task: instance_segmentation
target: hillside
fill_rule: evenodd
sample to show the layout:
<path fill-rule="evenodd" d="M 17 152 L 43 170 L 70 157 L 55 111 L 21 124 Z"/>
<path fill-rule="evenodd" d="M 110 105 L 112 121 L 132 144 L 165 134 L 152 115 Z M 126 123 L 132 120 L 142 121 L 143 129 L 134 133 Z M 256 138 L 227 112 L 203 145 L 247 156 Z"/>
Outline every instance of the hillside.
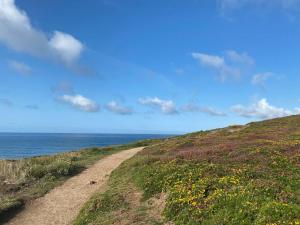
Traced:
<path fill-rule="evenodd" d="M 167 139 L 157 144 L 152 145 L 146 148 L 140 153 L 119 167 L 111 176 L 108 190 L 103 194 L 97 194 L 85 205 L 74 224 L 166 224 L 164 223 L 182 225 L 187 224 L 191 225 L 195 224 L 260 225 L 293 225 L 300 224 L 300 115 L 254 123 L 243 126 L 235 126 L 209 131 L 194 133 L 178 137 Z"/>

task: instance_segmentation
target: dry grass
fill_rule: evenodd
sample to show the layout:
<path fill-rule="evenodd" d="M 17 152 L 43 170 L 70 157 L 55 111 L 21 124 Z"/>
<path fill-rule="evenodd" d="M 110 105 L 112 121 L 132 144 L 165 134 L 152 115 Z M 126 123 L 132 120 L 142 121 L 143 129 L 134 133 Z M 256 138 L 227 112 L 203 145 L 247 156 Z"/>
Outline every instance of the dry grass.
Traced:
<path fill-rule="evenodd" d="M 23 181 L 24 181 L 26 174 L 26 170 L 24 170 L 26 163 L 26 161 L 24 160 L 11 161 L 7 160 L 0 160 L 0 183 L 4 182 L 7 183 L 19 183 Z"/>

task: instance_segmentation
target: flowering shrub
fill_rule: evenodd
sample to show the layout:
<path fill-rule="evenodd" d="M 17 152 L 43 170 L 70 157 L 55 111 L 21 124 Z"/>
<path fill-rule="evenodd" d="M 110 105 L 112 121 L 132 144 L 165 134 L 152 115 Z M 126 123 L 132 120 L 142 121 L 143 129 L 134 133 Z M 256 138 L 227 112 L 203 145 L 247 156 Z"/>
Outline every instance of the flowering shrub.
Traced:
<path fill-rule="evenodd" d="M 300 117 L 298 116 L 251 124 L 243 128 L 239 127 L 236 132 L 234 127 L 229 130 L 223 129 L 215 131 L 195 133 L 181 137 L 174 138 L 145 150 L 139 160 L 147 159 L 147 163 L 141 163 L 136 169 L 134 179 L 138 186 L 144 190 L 144 197 L 148 198 L 163 191 L 168 195 L 164 214 L 168 220 L 172 220 L 175 224 L 182 225 L 186 224 L 190 225 L 199 224 L 209 225 L 213 224 L 244 225 L 295 225 L 300 224 L 300 128 Z"/>

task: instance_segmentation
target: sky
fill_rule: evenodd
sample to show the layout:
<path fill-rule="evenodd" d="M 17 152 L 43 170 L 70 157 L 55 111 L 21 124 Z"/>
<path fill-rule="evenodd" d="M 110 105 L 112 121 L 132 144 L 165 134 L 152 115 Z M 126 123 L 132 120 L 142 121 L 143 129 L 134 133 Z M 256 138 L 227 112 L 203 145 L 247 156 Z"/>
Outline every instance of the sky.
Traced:
<path fill-rule="evenodd" d="M 75 1 L 57 0 L 0 0 L 0 132 L 63 132 L 96 133 L 184 133 L 215 128 L 292 115 L 300 113 L 300 43 L 300 0 L 167 0 L 163 1 L 121 0 L 79 0 Z"/>

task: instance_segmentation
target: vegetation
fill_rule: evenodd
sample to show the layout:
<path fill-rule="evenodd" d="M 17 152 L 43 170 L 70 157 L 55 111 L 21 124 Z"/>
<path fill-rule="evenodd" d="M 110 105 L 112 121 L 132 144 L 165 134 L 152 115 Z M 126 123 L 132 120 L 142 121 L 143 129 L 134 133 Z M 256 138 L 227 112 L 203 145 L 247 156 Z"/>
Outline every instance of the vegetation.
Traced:
<path fill-rule="evenodd" d="M 145 146 L 160 141 L 158 140 L 146 140 L 130 144 L 117 146 L 98 148 L 91 148 L 78 151 L 64 153 L 51 156 L 44 156 L 18 160 L 0 160 L 0 223 L 5 221 L 16 212 L 21 209 L 26 202 L 43 195 L 53 188 L 60 184 L 70 177 L 77 174 L 98 160 L 107 155 L 123 150 L 135 147 Z"/>
<path fill-rule="evenodd" d="M 153 223 L 148 222 L 153 218 L 152 208 L 146 203 L 162 193 L 167 195 L 163 212 L 164 222 L 171 221 L 175 224 L 182 225 L 202 224 L 207 225 L 221 224 L 226 225 L 300 225 L 300 116 L 293 116 L 263 122 L 251 123 L 245 126 L 232 126 L 227 128 L 189 134 L 184 136 L 167 139 L 148 147 L 117 169 L 113 174 L 110 181 L 110 188 L 103 194 L 97 194 L 86 204 L 75 222 L 76 225 L 82 224 L 163 224 L 162 218 L 156 217 Z M 142 194 L 135 204 L 131 197 L 137 192 Z M 138 213 L 143 209 L 143 215 Z"/>
<path fill-rule="evenodd" d="M 141 202 L 142 196 L 141 190 L 137 188 L 132 181 L 132 175 L 138 167 L 132 165 L 139 162 L 140 157 L 135 157 L 122 163 L 120 167 L 113 171 L 109 180 L 109 187 L 105 193 L 97 193 L 87 202 L 74 222 L 75 225 L 99 225 L 124 224 L 132 225 L 136 224 L 141 225 L 157 225 L 162 224 L 163 221 L 161 215 L 163 207 L 161 208 L 160 204 L 165 204 L 159 201 L 155 198 L 150 199 L 146 201 Z"/>

